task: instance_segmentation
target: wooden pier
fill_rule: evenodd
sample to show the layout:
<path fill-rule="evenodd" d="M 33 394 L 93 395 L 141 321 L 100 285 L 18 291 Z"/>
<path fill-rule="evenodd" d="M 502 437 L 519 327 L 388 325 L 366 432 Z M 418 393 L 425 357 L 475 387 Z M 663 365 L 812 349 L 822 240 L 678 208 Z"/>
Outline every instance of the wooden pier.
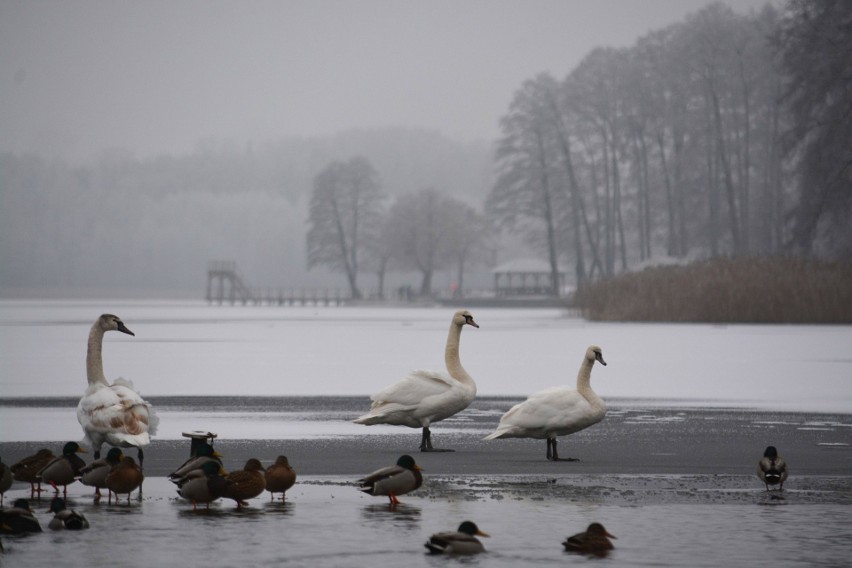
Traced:
<path fill-rule="evenodd" d="M 206 295 L 206 302 L 219 304 L 228 303 L 232 305 L 239 303 L 243 305 L 316 306 L 342 306 L 350 300 L 350 296 L 338 289 L 318 288 L 253 288 L 239 272 L 235 261 L 210 261 L 208 265 Z"/>

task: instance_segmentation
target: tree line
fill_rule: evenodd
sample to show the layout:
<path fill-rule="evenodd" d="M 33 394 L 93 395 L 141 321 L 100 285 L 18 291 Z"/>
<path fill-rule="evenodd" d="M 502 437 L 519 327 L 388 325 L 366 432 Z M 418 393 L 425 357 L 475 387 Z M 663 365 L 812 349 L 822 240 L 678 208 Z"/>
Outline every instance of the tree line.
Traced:
<path fill-rule="evenodd" d="M 769 4 L 758 12 L 741 15 L 721 3 L 712 4 L 681 22 L 650 33 L 628 48 L 597 48 L 561 81 L 544 72 L 520 86 L 501 122 L 502 135 L 496 150 L 497 180 L 484 205 L 490 221 L 497 227 L 519 233 L 549 260 L 554 282 L 561 263 L 572 263 L 578 288 L 595 280 L 608 278 L 650 258 L 665 255 L 676 258 L 792 254 L 849 259 L 852 254 L 852 100 L 849 78 L 852 55 L 852 3 L 835 0 L 792 0 L 781 13 Z"/>
<path fill-rule="evenodd" d="M 545 72 L 522 83 L 501 121 L 501 136 L 495 150 L 496 181 L 484 201 L 484 217 L 466 205 L 430 189 L 400 197 L 386 212 L 375 169 L 363 159 L 332 163 L 315 179 L 308 239 L 308 265 L 324 264 L 346 272 L 353 295 L 358 297 L 357 274 L 364 267 L 377 273 L 380 283 L 389 265 L 422 273 L 421 294 L 429 294 L 434 270 L 457 266 L 460 284 L 466 262 L 486 260 L 489 238 L 502 230 L 519 235 L 550 262 L 551 282 L 558 282 L 562 265 L 572 263 L 577 287 L 614 276 L 649 259 L 793 254 L 848 259 L 852 254 L 852 99 L 848 82 L 852 55 L 852 3 L 835 0 L 791 0 L 783 13 L 770 5 L 750 14 L 738 14 L 724 4 L 714 3 L 678 23 L 647 34 L 629 48 L 595 48 L 561 81 Z"/>

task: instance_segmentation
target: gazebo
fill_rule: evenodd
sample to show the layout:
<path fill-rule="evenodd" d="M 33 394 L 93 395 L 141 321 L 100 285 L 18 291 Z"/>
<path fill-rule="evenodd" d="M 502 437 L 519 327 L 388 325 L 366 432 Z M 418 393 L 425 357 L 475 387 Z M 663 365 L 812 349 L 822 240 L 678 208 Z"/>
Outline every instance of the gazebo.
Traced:
<path fill-rule="evenodd" d="M 494 284 L 496 297 L 519 296 L 554 296 L 563 287 L 565 280 L 565 273 L 560 271 L 558 275 L 558 282 L 553 285 L 550 264 L 542 260 L 533 258 L 524 258 L 508 261 L 498 266 L 491 271 L 494 276 Z"/>

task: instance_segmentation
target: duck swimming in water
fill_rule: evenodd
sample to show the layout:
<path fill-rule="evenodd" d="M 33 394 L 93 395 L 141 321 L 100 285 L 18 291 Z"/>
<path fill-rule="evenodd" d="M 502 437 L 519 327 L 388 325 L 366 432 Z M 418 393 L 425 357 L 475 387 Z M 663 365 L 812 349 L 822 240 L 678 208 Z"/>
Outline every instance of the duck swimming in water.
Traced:
<path fill-rule="evenodd" d="M 83 514 L 67 508 L 65 499 L 58 497 L 54 497 L 51 503 L 49 511 L 54 513 L 54 516 L 49 523 L 48 527 L 53 530 L 60 530 L 64 529 L 73 530 L 80 530 L 89 528 L 89 523 Z"/>
<path fill-rule="evenodd" d="M 602 557 L 606 555 L 610 550 L 615 548 L 609 539 L 615 539 L 616 537 L 608 532 L 601 523 L 596 522 L 590 524 L 585 532 L 582 532 L 569 537 L 562 543 L 566 551 Z"/>
<path fill-rule="evenodd" d="M 464 521 L 459 526 L 457 531 L 450 531 L 437 533 L 432 535 L 425 545 L 431 554 L 464 555 L 474 555 L 485 551 L 484 546 L 475 536 L 489 537 L 487 533 L 481 531 L 476 524 L 470 521 Z"/>

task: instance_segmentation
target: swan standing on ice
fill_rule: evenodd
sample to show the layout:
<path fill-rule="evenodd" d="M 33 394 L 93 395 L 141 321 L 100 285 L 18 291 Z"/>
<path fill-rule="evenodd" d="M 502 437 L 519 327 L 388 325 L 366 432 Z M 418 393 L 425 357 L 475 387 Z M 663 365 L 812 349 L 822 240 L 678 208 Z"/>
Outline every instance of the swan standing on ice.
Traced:
<path fill-rule="evenodd" d="M 591 370 L 596 361 L 606 366 L 600 347 L 592 345 L 587 349 L 577 376 L 576 390 L 565 387 L 557 387 L 541 391 L 532 395 L 525 401 L 513 407 L 503 415 L 496 430 L 484 439 L 489 440 L 501 438 L 531 438 L 547 440 L 547 459 L 553 461 L 575 461 L 575 458 L 558 458 L 556 436 L 563 436 L 582 430 L 602 420 L 606 413 L 605 403 L 592 389 L 590 385 Z"/>
<path fill-rule="evenodd" d="M 373 395 L 370 412 L 353 421 L 358 424 L 372 425 L 377 424 L 403 425 L 413 428 L 422 428 L 420 451 L 425 452 L 454 450 L 439 449 L 432 447 L 430 425 L 454 415 L 468 407 L 475 397 L 477 385 L 461 364 L 459 354 L 460 335 L 464 325 L 479 327 L 468 310 L 459 310 L 454 314 L 449 330 L 445 351 L 445 362 L 449 375 L 438 372 L 417 370 L 400 381 Z"/>
<path fill-rule="evenodd" d="M 95 460 L 99 459 L 101 446 L 106 443 L 112 446 L 128 448 L 137 447 L 140 468 L 143 464 L 144 456 L 143 447 L 150 443 L 150 436 L 155 434 L 158 421 L 150 405 L 134 390 L 131 382 L 118 378 L 111 386 L 107 381 L 103 372 L 102 349 L 104 332 L 115 330 L 134 336 L 133 332 L 129 330 L 117 315 L 103 314 L 95 321 L 89 333 L 86 365 L 87 369 L 88 387 L 77 408 L 77 416 L 87 439 L 93 446 Z"/>

